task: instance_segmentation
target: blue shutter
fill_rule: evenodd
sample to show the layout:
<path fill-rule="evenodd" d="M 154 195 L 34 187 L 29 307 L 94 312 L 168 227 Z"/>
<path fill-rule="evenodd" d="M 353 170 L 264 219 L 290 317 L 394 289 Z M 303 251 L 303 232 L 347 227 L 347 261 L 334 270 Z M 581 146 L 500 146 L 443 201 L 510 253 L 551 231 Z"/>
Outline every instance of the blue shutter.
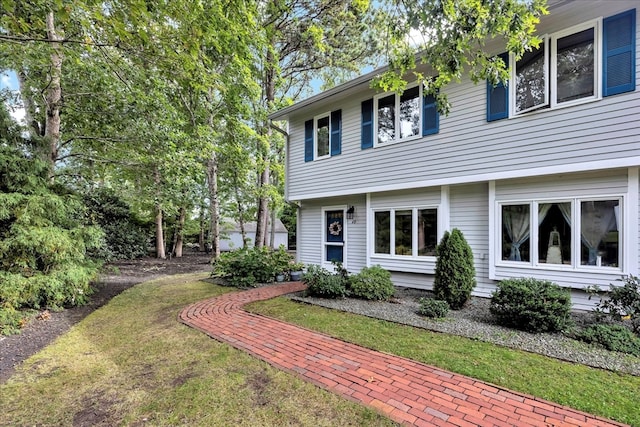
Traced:
<path fill-rule="evenodd" d="M 439 113 L 437 109 L 435 97 L 432 95 L 424 95 L 423 98 L 423 106 L 422 129 L 422 136 L 425 136 L 438 133 L 439 131 Z"/>
<path fill-rule="evenodd" d="M 635 46 L 636 10 L 634 9 L 603 19 L 603 44 L 604 48 L 603 63 L 603 95 L 608 96 L 636 90 L 635 89 Z"/>
<path fill-rule="evenodd" d="M 314 126 L 314 120 L 309 120 L 305 122 L 305 140 L 304 138 L 305 146 L 304 154 L 305 156 L 305 162 L 313 161 L 314 156 L 313 153 L 314 140 L 313 136 Z"/>
<path fill-rule="evenodd" d="M 495 87 L 487 80 L 487 119 L 486 117 L 487 122 L 503 119 L 508 117 L 508 98 L 509 96 L 508 89 L 503 82 L 499 82 Z M 509 65 L 509 57 L 507 52 L 499 55 L 508 67 Z"/>
<path fill-rule="evenodd" d="M 370 100 L 363 101 L 361 105 L 362 116 L 361 137 L 361 148 L 363 149 L 372 148 L 374 139 L 373 130 L 373 99 L 368 99 Z"/>
<path fill-rule="evenodd" d="M 342 115 L 341 110 L 331 112 L 330 123 L 331 130 L 330 137 L 330 152 L 331 156 L 337 155 L 341 154 L 341 129 Z"/>

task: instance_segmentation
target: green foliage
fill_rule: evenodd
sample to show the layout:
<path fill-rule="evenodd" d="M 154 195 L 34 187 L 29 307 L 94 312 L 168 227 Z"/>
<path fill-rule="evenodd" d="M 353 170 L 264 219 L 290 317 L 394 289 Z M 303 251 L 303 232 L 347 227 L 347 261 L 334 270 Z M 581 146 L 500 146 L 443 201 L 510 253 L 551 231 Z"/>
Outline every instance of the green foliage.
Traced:
<path fill-rule="evenodd" d="M 347 282 L 342 274 L 333 274 L 327 270 L 317 265 L 309 265 L 302 279 L 307 286 L 307 294 L 313 296 L 324 298 L 341 298 L 347 296 L 348 292 L 347 287 Z"/>
<path fill-rule="evenodd" d="M 224 278 L 228 282 L 230 286 L 239 287 L 254 287 L 261 283 L 268 283 L 272 282 L 276 274 L 288 271 L 289 267 L 293 262 L 292 258 L 281 246 L 278 250 L 274 251 L 267 247 L 254 247 L 250 248 L 245 248 L 221 254 L 220 258 L 214 262 L 213 267 L 212 276 Z"/>
<path fill-rule="evenodd" d="M 365 267 L 357 274 L 351 277 L 349 282 L 351 294 L 356 297 L 371 300 L 378 300 L 387 301 L 393 296 L 395 289 L 391 280 L 391 274 L 379 265 L 369 267 Z"/>
<path fill-rule="evenodd" d="M 615 320 L 620 321 L 625 320 L 629 320 L 635 333 L 640 333 L 640 282 L 638 277 L 630 275 L 617 280 L 624 282 L 622 286 L 618 286 L 611 284 L 611 288 L 596 306 L 596 311 L 601 314 L 609 315 Z"/>
<path fill-rule="evenodd" d="M 434 290 L 437 299 L 446 301 L 453 310 L 462 308 L 470 297 L 472 291 L 476 284 L 475 270 L 472 251 L 460 230 L 454 228 L 451 232 L 446 231 L 444 235 L 436 249 L 437 258 L 435 271 Z"/>
<path fill-rule="evenodd" d="M 60 308 L 64 306 L 83 304 L 91 292 L 90 283 L 96 276 L 98 265 L 88 258 L 87 253 L 99 247 L 103 236 L 100 229 L 83 225 L 84 207 L 80 199 L 61 188 L 50 187 L 44 178 L 46 170 L 38 160 L 29 158 L 20 150 L 0 145 L 0 167 L 3 171 L 0 187 L 0 333 L 14 333 L 19 326 L 25 309 Z"/>
<path fill-rule="evenodd" d="M 109 261 L 121 259 L 133 259 L 147 255 L 147 242 L 151 234 L 148 227 L 134 217 L 129 206 L 110 190 L 104 188 L 91 191 L 84 196 L 84 202 L 87 208 L 87 215 L 89 219 L 89 223 L 98 225 L 105 233 L 105 245 L 98 249 L 96 257 Z"/>
<path fill-rule="evenodd" d="M 570 318 L 571 300 L 569 291 L 552 282 L 530 278 L 514 278 L 502 281 L 498 285 L 497 290 L 493 292 L 491 300 L 490 311 L 497 319 L 499 324 L 531 332 L 553 332 L 561 330 L 570 325 Z"/>
<path fill-rule="evenodd" d="M 436 0 L 396 2 L 389 13 L 388 20 L 392 23 L 387 42 L 389 47 L 389 70 L 377 77 L 373 83 L 374 87 L 381 90 L 402 92 L 406 87 L 406 76 L 414 76 L 424 84 L 425 93 L 436 96 L 439 110 L 446 115 L 450 108 L 445 91 L 440 90 L 450 83 L 460 81 L 464 73 L 468 72 L 473 82 L 487 79 L 494 84 L 508 79 L 508 65 L 495 58 L 495 47 L 487 48 L 487 40 L 503 40 L 502 51 L 514 52 L 518 58 L 523 52 L 540 43 L 541 39 L 533 34 L 541 16 L 546 14 L 546 0 L 518 1 Z M 418 59 L 429 66 L 433 74 L 424 75 L 416 70 Z M 422 41 L 410 36 L 410 32 L 427 35 Z"/>
<path fill-rule="evenodd" d="M 595 324 L 588 327 L 576 335 L 577 338 L 588 343 L 593 343 L 609 350 L 635 355 L 640 357 L 640 337 L 636 336 L 627 328 L 620 324 Z"/>
<path fill-rule="evenodd" d="M 441 318 L 445 317 L 448 313 L 449 309 L 449 305 L 446 301 L 429 298 L 420 298 L 419 302 L 420 306 L 418 312 L 421 315 L 431 318 Z"/>

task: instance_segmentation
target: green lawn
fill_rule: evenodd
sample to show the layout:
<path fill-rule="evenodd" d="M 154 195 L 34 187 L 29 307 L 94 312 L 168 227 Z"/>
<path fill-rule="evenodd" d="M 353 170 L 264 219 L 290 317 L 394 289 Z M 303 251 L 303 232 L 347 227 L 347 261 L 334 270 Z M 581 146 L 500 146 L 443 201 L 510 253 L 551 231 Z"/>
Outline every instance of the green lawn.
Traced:
<path fill-rule="evenodd" d="M 185 305 L 232 290 L 198 280 L 207 275 L 186 275 L 144 283 L 126 291 L 92 314 L 44 350 L 27 360 L 14 376 L 0 388 L 0 426 L 67 426 L 80 425 L 103 426 L 166 426 L 170 425 L 207 426 L 389 426 L 396 425 L 373 411 L 329 393 L 215 340 L 178 322 L 177 315 Z"/>
<path fill-rule="evenodd" d="M 237 426 L 389 426 L 395 424 L 374 412 L 302 381 L 179 323 L 176 316 L 187 304 L 233 290 L 198 280 L 207 275 L 187 275 L 147 282 L 128 290 L 88 317 L 40 353 L 30 358 L 6 384 L 0 385 L 0 426 L 142 425 Z M 586 367 L 476 341 L 293 302 L 284 297 L 250 305 L 252 310 L 372 348 L 410 358 L 640 427 L 640 378 Z"/>
<path fill-rule="evenodd" d="M 276 318 L 337 337 L 350 342 L 381 351 L 398 355 L 552 401 L 591 413 L 640 427 L 640 377 L 616 373 L 561 361 L 535 354 L 510 349 L 475 340 L 432 332 L 421 329 L 295 302 L 282 297 L 272 300 L 254 303 L 246 307 L 250 311 Z"/>

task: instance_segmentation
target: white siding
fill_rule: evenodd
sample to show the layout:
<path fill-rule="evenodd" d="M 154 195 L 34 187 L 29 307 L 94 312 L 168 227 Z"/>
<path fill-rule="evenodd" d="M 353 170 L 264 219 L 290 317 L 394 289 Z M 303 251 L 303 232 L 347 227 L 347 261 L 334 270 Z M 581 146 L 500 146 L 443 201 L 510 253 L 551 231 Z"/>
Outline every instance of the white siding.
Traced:
<path fill-rule="evenodd" d="M 495 281 L 489 279 L 489 235 L 488 186 L 485 182 L 480 184 L 457 186 L 451 186 L 451 228 L 458 228 L 463 234 L 473 251 L 477 283 L 472 295 L 489 297 L 495 289 Z"/>
<path fill-rule="evenodd" d="M 453 106 L 450 115 L 440 118 L 440 130 L 438 134 L 414 140 L 361 150 L 361 103 L 377 94 L 365 84 L 349 86 L 346 90 L 288 112 L 290 138 L 288 146 L 287 196 L 301 203 L 298 237 L 298 258 L 305 263 L 321 264 L 323 254 L 323 206 L 356 206 L 355 222 L 345 220 L 347 244 L 344 263 L 354 274 L 366 265 L 380 264 L 390 271 L 395 285 L 432 290 L 435 259 L 367 256 L 371 249 L 373 209 L 435 206 L 447 216 L 438 223 L 445 229 L 460 228 L 473 250 L 478 283 L 473 295 L 489 297 L 498 280 L 513 277 L 533 277 L 550 280 L 571 289 L 575 308 L 588 308 L 594 305 L 580 289 L 595 284 L 605 287 L 619 278 L 621 272 L 555 267 L 531 267 L 501 263 L 494 246 L 499 233 L 495 210 L 499 201 L 551 200 L 561 198 L 622 196 L 625 206 L 624 252 L 631 258 L 623 260 L 625 272 L 637 274 L 640 261 L 640 188 L 637 170 L 640 163 L 640 19 L 638 15 L 636 33 L 636 91 L 564 108 L 548 109 L 494 122 L 486 122 L 486 88 L 483 81 L 476 85 L 466 79 L 445 89 Z M 640 14 L 640 2 L 628 1 L 560 2 L 538 27 L 540 34 L 551 33 L 603 16 L 609 16 L 635 7 Z M 342 109 L 342 151 L 340 155 L 304 163 L 304 122 L 318 114 Z"/>
<path fill-rule="evenodd" d="M 468 79 L 459 84 L 454 84 L 445 89 L 453 106 L 449 116 L 440 118 L 440 133 L 415 140 L 364 150 L 360 149 L 361 102 L 372 97 L 375 93 L 366 87 L 345 99 L 335 98 L 333 106 L 312 107 L 293 113 L 290 118 L 289 198 L 295 200 L 330 195 L 337 178 L 343 177 L 342 184 L 335 194 L 363 194 L 399 188 L 412 188 L 470 182 L 491 179 L 487 174 L 511 173 L 514 177 L 525 170 L 528 176 L 536 175 L 538 170 L 554 167 L 561 170 L 590 170 L 586 163 L 606 165 L 616 162 L 626 162 L 623 166 L 640 165 L 640 94 L 638 90 L 575 106 L 537 112 L 494 122 L 486 122 L 486 88 L 483 82 L 475 85 Z M 304 163 L 304 121 L 319 113 L 342 108 L 343 117 L 342 154 L 313 162 Z M 611 2 L 616 6 L 602 4 L 596 7 L 582 8 L 578 14 L 580 22 L 640 5 L 632 2 Z M 548 31 L 556 31 L 569 25 L 553 19 Z M 640 88 L 640 54 L 637 54 L 636 78 Z M 640 19 L 637 19 L 637 46 L 640 50 Z"/>

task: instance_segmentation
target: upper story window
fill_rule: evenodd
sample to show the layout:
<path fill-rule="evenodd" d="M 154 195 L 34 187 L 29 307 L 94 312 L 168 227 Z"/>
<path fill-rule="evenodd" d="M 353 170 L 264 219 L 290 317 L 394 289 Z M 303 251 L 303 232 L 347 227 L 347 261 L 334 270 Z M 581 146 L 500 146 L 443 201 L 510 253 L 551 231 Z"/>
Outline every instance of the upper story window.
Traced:
<path fill-rule="evenodd" d="M 378 144 L 396 141 L 413 137 L 419 135 L 421 122 L 420 105 L 420 87 L 416 86 L 405 90 L 401 96 L 394 94 L 381 96 L 375 98 L 374 102 L 376 111 L 377 139 Z"/>
<path fill-rule="evenodd" d="M 515 83 L 512 87 L 512 116 L 543 108 L 552 108 L 563 105 L 597 99 L 602 95 L 599 83 L 601 56 L 599 47 L 601 21 L 594 21 L 576 27 L 544 37 L 543 41 L 538 48 L 526 53 L 517 61 L 511 58 L 512 79 Z"/>
<path fill-rule="evenodd" d="M 328 113 L 322 114 L 305 122 L 305 162 L 316 160 L 341 154 L 341 141 L 342 113 L 341 109 Z"/>
<path fill-rule="evenodd" d="M 527 112 L 573 105 L 623 93 L 635 91 L 636 73 L 635 69 L 636 47 L 636 9 L 631 9 L 613 16 L 595 20 L 542 37 L 543 41 L 538 49 L 528 52 L 516 62 L 512 54 L 509 61 L 506 54 L 498 55 L 504 60 L 509 62 L 511 73 L 510 84 L 500 83 L 496 87 L 487 82 L 487 121 L 493 121 L 521 115 Z"/>
<path fill-rule="evenodd" d="M 424 136 L 439 133 L 439 116 L 434 97 L 422 95 L 422 86 L 416 85 L 405 90 L 402 95 L 394 94 L 383 94 L 362 102 L 361 109 L 362 114 L 361 139 L 361 148 L 364 149 L 417 138 L 421 135 Z"/>
<path fill-rule="evenodd" d="M 329 138 L 330 134 L 330 123 L 329 114 L 326 115 L 315 120 L 316 152 L 316 158 L 327 156 L 330 154 Z"/>

